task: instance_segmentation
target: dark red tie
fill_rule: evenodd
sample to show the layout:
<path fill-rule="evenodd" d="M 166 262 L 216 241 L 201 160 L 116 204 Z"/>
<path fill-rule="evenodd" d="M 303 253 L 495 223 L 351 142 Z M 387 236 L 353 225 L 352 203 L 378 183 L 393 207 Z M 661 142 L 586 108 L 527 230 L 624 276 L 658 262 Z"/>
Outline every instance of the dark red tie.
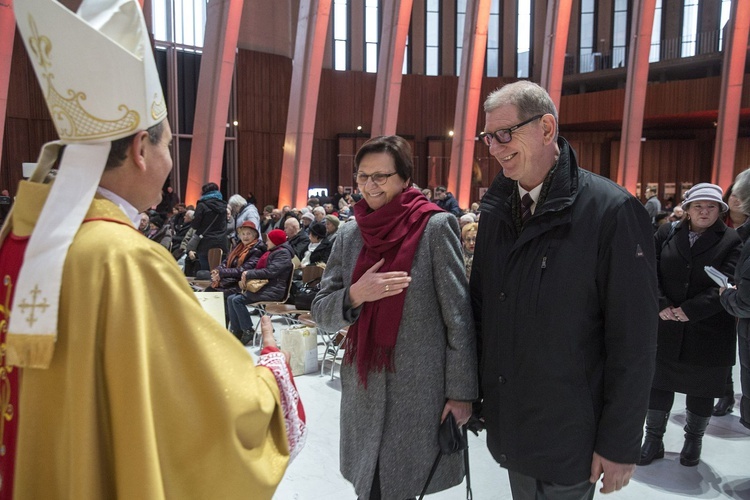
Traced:
<path fill-rule="evenodd" d="M 534 202 L 532 198 L 529 193 L 526 193 L 521 200 L 521 217 L 522 223 L 525 223 L 530 217 L 532 215 L 531 208 Z"/>

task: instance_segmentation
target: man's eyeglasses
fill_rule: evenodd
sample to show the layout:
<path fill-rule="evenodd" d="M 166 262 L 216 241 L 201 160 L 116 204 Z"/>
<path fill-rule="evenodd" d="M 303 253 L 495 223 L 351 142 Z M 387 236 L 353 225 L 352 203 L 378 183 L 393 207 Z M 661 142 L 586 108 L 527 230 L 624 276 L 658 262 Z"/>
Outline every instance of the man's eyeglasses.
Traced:
<path fill-rule="evenodd" d="M 397 172 L 387 173 L 383 173 L 377 172 L 372 174 L 356 173 L 354 175 L 354 179 L 358 185 L 365 185 L 368 181 L 369 178 L 378 186 L 382 185 L 386 183 L 389 177 L 397 174 Z"/>
<path fill-rule="evenodd" d="M 512 139 L 512 132 L 527 124 L 544 116 L 545 115 L 536 115 L 518 124 L 506 129 L 500 129 L 493 132 L 483 132 L 479 134 L 480 139 L 489 147 L 492 143 L 493 138 L 502 144 L 509 143 Z"/>

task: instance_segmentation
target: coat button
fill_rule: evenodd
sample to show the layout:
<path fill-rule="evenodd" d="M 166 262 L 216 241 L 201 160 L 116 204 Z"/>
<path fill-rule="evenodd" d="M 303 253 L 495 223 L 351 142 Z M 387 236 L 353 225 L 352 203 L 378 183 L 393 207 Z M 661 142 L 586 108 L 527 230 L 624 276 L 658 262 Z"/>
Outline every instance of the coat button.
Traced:
<path fill-rule="evenodd" d="M 499 376 L 498 379 L 498 381 L 501 385 L 506 383 L 507 379 L 505 377 L 501 376 Z"/>
<path fill-rule="evenodd" d="M 687 281 L 684 285 L 684 286 L 686 289 L 689 288 L 689 284 Z"/>
<path fill-rule="evenodd" d="M 504 463 L 507 462 L 507 458 L 506 454 L 501 454 L 498 458 L 500 463 Z"/>
<path fill-rule="evenodd" d="M 502 292 L 499 295 L 499 299 L 500 301 L 504 301 L 506 298 L 506 294 Z"/>

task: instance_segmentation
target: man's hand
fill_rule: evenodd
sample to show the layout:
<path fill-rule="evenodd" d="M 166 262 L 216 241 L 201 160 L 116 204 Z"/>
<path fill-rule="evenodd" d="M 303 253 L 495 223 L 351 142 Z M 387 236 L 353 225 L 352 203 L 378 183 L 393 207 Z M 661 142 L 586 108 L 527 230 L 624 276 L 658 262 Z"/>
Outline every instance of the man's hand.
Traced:
<path fill-rule="evenodd" d="M 594 451 L 592 460 L 590 482 L 595 484 L 602 475 L 603 486 L 599 491 L 602 493 L 609 493 L 620 490 L 627 485 L 635 470 L 635 464 L 623 464 L 610 461 L 595 452 Z"/>

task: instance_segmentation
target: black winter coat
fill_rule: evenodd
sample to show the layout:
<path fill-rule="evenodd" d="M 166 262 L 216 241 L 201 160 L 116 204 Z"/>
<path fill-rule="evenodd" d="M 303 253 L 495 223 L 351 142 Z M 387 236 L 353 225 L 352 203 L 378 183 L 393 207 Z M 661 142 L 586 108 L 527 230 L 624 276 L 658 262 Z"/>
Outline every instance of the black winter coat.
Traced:
<path fill-rule="evenodd" d="M 310 241 L 309 237 L 304 231 L 300 230 L 298 234 L 296 235 L 290 240 L 288 242 L 292 248 L 294 253 L 300 260 L 303 258 L 306 251 L 309 245 Z"/>
<path fill-rule="evenodd" d="M 560 154 L 546 198 L 518 234 L 512 213 L 519 202 L 516 182 L 499 173 L 483 199 L 470 285 L 480 348 L 480 371 L 489 450 L 501 466 L 538 479 L 561 484 L 576 484 L 589 479 L 593 451 L 614 462 L 634 464 L 638 459 L 653 370 L 658 313 L 656 271 L 651 223 L 642 203 L 614 183 L 578 167 L 574 152 L 563 138 L 558 139 Z"/>
<path fill-rule="evenodd" d="M 737 329 L 738 334 L 741 338 L 746 339 L 750 338 L 750 222 L 750 219 L 736 230 L 738 234 L 744 243 L 738 263 L 735 270 L 733 283 L 737 289 L 728 289 L 722 294 L 720 299 L 722 304 L 729 313 L 738 318 Z"/>
<path fill-rule="evenodd" d="M 222 263 L 217 269 L 219 273 L 220 280 L 220 284 L 219 288 L 226 289 L 239 288 L 239 283 L 242 273 L 247 270 L 254 269 L 263 253 L 267 252 L 267 247 L 263 241 L 259 240 L 256 244 L 247 254 L 243 262 L 239 263 L 236 258 L 231 262 L 227 262 L 228 256 L 224 258 Z"/>
<path fill-rule="evenodd" d="M 257 292 L 245 292 L 245 296 L 248 298 L 250 303 L 262 301 L 280 301 L 286 298 L 292 276 L 293 268 L 292 258 L 293 252 L 288 242 L 284 243 L 271 249 L 265 267 L 261 269 L 251 269 L 246 272 L 246 279 L 267 279 L 270 281 Z"/>
<path fill-rule="evenodd" d="M 314 265 L 320 263 L 327 263 L 333 246 L 332 238 L 328 236 L 321 240 L 319 246 L 311 253 L 310 258 L 310 265 Z"/>
<path fill-rule="evenodd" d="M 225 254 L 228 249 L 228 243 L 226 235 L 227 221 L 227 205 L 226 201 L 220 199 L 210 198 L 203 200 L 199 200 L 197 204 L 191 227 L 195 229 L 197 233 L 203 235 L 198 247 L 198 253 L 207 253 L 210 248 L 222 248 Z"/>
<path fill-rule="evenodd" d="M 719 220 L 703 233 L 690 248 L 688 236 L 689 230 L 686 221 L 675 225 L 673 234 L 669 237 L 670 225 L 664 224 L 655 235 L 660 294 L 659 311 L 669 306 L 682 308 L 690 321 L 684 322 L 659 320 L 658 359 L 700 366 L 732 366 L 736 358 L 736 341 L 735 320 L 721 305 L 717 284 L 704 272 L 704 266 L 712 266 L 728 276 L 734 276 L 736 264 L 741 254 L 741 240 L 734 229 L 727 227 L 723 221 Z M 696 389 L 682 388 L 690 394 L 701 393 L 700 380 L 695 380 Z M 661 384 L 658 376 L 654 383 L 655 387 L 668 389 Z"/>

